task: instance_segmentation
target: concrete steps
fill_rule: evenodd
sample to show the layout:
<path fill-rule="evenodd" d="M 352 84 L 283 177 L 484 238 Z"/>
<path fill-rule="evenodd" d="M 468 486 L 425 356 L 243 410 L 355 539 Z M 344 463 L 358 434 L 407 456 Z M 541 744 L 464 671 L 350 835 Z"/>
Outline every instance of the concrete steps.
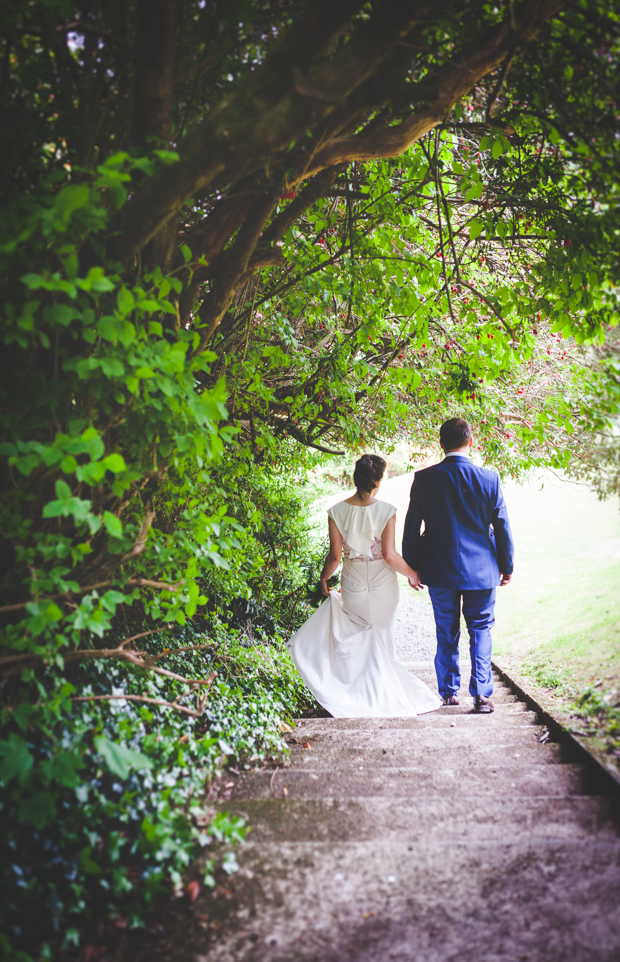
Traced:
<path fill-rule="evenodd" d="M 482 767 L 487 771 L 492 767 L 505 764 L 507 757 L 511 760 L 518 760 L 520 764 L 553 765 L 559 762 L 559 749 L 546 753 L 542 747 L 514 743 L 498 745 L 480 746 L 476 752 L 459 747 L 449 746 L 442 748 L 436 746 L 425 754 L 419 745 L 412 753 L 404 749 L 392 750 L 372 748 L 359 749 L 347 748 L 321 748 L 304 752 L 293 752 L 288 767 L 306 771 L 322 770 L 327 763 L 341 771 L 345 769 L 374 768 L 380 769 L 410 767 L 412 763 L 421 764 L 425 761 L 436 766 L 440 758 L 441 764 L 450 768 L 457 766 L 464 770 L 472 765 Z"/>
<path fill-rule="evenodd" d="M 212 942 L 203 936 L 189 938 L 195 962 L 237 962 L 241 960 L 269 960 L 275 962 L 389 962 L 476 962 L 617 962 L 620 942 L 618 844 L 614 841 L 577 840 L 460 842 L 451 839 L 442 845 L 431 839 L 419 844 L 396 841 L 335 843 L 331 841 L 249 843 L 243 861 L 246 871 L 241 904 Z"/>
<path fill-rule="evenodd" d="M 189 924 L 181 945 L 172 946 L 165 962 L 410 962 L 617 962 L 620 958 L 620 842 L 610 801 L 593 794 L 583 767 L 564 761 L 559 745 L 546 743 L 544 730 L 505 685 L 498 684 L 493 698 L 497 710 L 489 716 L 471 715 L 471 698 L 463 694 L 461 705 L 410 719 L 302 719 L 288 737 L 290 755 L 283 767 L 237 773 L 228 778 L 219 808 L 246 818 L 251 828 L 247 841 L 234 849 L 242 869 L 214 896 L 203 892 L 192 910 L 200 926 Z M 410 665 L 418 676 L 435 686 L 432 663 Z M 466 689 L 468 672 L 464 664 L 462 690 Z"/>
<path fill-rule="evenodd" d="M 395 768 L 376 769 L 367 764 L 356 769 L 309 771 L 289 769 L 272 779 L 272 772 L 250 773 L 240 778 L 231 799 L 248 795 L 254 798 L 270 798 L 274 793 L 290 798 L 320 798 L 324 796 L 343 798 L 354 796 L 414 796 L 467 794 L 493 798 L 499 791 L 507 790 L 516 795 L 577 795 L 586 793 L 581 767 L 576 765 L 562 766 L 506 764 L 487 770 L 477 767 L 468 768 L 466 784 L 460 766 L 448 767 L 440 760 L 435 767 L 423 762 Z"/>
<path fill-rule="evenodd" d="M 433 839 L 444 841 L 448 838 L 504 841 L 506 823 L 511 823 L 511 840 L 532 838 L 563 839 L 584 839 L 594 832 L 600 839 L 614 840 L 617 833 L 610 805 L 595 797 L 579 796 L 512 797 L 489 800 L 478 795 L 462 795 L 457 798 L 442 796 L 415 798 L 360 797 L 308 799 L 290 798 L 286 800 L 273 798 L 240 800 L 228 806 L 228 810 L 247 819 L 252 828 L 249 838 L 253 844 L 278 841 L 303 842 L 316 839 L 354 842 L 377 840 L 409 842 Z"/>

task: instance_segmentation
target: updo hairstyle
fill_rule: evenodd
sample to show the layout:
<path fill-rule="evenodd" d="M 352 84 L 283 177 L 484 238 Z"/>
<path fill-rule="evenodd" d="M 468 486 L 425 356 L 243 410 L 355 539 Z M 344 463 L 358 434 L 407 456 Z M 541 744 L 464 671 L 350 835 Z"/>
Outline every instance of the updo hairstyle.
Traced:
<path fill-rule="evenodd" d="M 386 461 L 378 455 L 370 454 L 365 454 L 356 462 L 353 475 L 353 479 L 359 497 L 363 493 L 370 493 L 382 479 L 386 468 Z"/>

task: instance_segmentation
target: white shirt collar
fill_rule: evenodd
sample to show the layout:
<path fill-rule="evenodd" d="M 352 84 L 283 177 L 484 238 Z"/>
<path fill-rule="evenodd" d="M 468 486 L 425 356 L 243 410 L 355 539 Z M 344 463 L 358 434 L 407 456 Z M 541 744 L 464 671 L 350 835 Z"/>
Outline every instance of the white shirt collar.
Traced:
<path fill-rule="evenodd" d="M 445 455 L 446 458 L 451 457 L 461 456 L 470 458 L 468 457 L 470 457 L 469 449 L 468 451 L 453 451 L 446 454 Z"/>

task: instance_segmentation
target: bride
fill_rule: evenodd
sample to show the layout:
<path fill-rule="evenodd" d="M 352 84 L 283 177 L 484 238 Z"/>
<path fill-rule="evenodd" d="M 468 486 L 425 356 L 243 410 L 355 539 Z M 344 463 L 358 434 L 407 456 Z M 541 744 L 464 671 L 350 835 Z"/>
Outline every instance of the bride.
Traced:
<path fill-rule="evenodd" d="M 365 455 L 356 462 L 354 474 L 356 495 L 333 506 L 328 512 L 330 545 L 321 576 L 321 587 L 327 598 L 289 641 L 289 650 L 302 678 L 319 703 L 334 717 L 405 717 L 432 711 L 441 706 L 442 700 L 396 660 L 392 625 L 400 595 L 396 572 L 405 575 L 416 590 L 420 587 L 419 577 L 395 550 L 395 507 L 376 498 L 387 463 L 377 455 Z M 340 593 L 329 589 L 327 583 L 344 554 Z"/>

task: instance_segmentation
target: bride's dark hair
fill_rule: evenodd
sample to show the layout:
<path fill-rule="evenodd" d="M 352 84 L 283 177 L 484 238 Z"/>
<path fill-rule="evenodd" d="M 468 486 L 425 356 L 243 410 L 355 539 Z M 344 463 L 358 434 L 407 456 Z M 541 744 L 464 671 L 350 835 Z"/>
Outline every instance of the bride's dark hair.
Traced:
<path fill-rule="evenodd" d="M 386 468 L 386 461 L 378 455 L 370 454 L 365 454 L 356 462 L 353 475 L 353 479 L 357 490 L 358 495 L 371 492 L 382 479 Z"/>

